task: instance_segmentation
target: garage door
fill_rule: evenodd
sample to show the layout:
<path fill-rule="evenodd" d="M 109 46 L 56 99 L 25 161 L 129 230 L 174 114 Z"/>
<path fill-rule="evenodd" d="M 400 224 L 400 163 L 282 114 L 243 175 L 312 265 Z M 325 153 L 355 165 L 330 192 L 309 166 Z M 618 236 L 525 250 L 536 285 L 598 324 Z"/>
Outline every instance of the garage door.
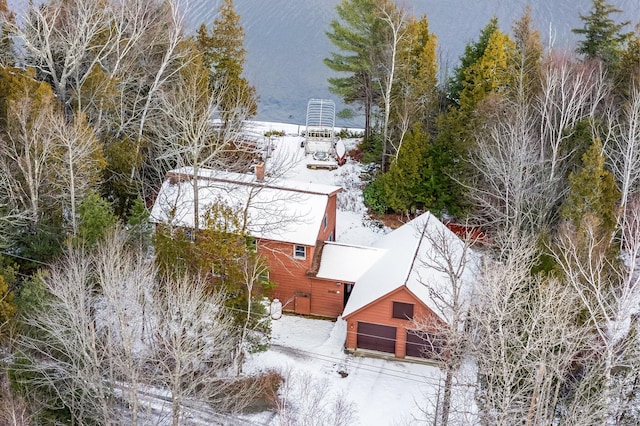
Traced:
<path fill-rule="evenodd" d="M 358 322 L 358 326 L 357 347 L 361 349 L 366 349 L 391 353 L 395 353 L 396 333 L 396 328 L 388 326 L 374 324 L 362 322 Z"/>
<path fill-rule="evenodd" d="M 439 360 L 444 351 L 444 341 L 441 335 L 422 332 L 418 333 L 407 330 L 406 353 L 407 356 L 418 357 Z"/>

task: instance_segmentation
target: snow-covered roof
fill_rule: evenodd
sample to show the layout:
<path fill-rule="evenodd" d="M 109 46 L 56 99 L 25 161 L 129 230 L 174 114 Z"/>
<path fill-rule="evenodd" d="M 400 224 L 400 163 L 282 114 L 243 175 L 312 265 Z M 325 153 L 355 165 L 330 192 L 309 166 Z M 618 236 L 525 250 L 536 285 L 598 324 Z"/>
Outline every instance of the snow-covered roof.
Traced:
<path fill-rule="evenodd" d="M 316 275 L 317 278 L 329 279 L 338 281 L 355 282 L 377 261 L 384 255 L 385 251 L 384 249 L 327 242 L 324 245 L 320 262 L 320 266 Z"/>
<path fill-rule="evenodd" d="M 342 190 L 336 186 L 288 180 L 273 180 L 257 181 L 255 175 L 229 172 L 224 172 L 207 169 L 198 169 L 198 200 L 200 216 L 204 217 L 205 212 L 215 203 L 220 202 L 234 209 L 247 212 L 247 230 L 254 237 L 311 246 L 315 245 L 330 195 Z M 151 212 L 151 220 L 158 223 L 168 222 L 175 226 L 194 228 L 194 199 L 193 170 L 190 166 L 170 171 L 159 192 Z"/>
<path fill-rule="evenodd" d="M 356 281 L 342 316 L 347 316 L 400 287 L 404 286 L 445 321 L 450 317 L 450 311 L 448 306 L 453 299 L 452 286 L 448 275 L 435 266 L 444 262 L 447 256 L 456 264 L 461 264 L 463 257 L 466 261 L 466 266 L 461 274 L 462 292 L 460 300 L 468 300 L 472 291 L 476 273 L 477 257 L 470 249 L 466 249 L 463 241 L 452 232 L 432 214 L 427 212 L 388 234 L 375 243 L 374 247 L 385 250 L 384 255 Z M 443 256 L 443 247 L 450 254 Z"/>

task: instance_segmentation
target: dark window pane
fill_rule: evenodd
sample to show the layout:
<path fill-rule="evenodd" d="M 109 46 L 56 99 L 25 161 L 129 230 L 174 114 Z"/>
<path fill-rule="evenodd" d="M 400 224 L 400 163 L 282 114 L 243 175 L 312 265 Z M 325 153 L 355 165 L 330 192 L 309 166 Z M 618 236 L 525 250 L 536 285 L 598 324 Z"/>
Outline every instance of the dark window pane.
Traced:
<path fill-rule="evenodd" d="M 413 304 L 398 302 L 393 302 L 393 318 L 406 319 L 410 320 L 413 319 L 413 312 L 414 306 Z"/>

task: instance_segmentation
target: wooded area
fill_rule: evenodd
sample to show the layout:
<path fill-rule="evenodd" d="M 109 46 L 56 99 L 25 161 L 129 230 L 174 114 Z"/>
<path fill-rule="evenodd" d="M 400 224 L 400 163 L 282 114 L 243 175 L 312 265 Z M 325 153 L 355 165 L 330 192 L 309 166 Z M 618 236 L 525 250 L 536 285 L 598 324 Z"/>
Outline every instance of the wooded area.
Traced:
<path fill-rule="evenodd" d="M 365 161 L 375 161 L 381 167 L 365 191 L 365 200 L 373 211 L 411 215 L 424 209 L 443 214 L 483 230 L 493 239 L 481 249 L 485 256 L 474 303 L 454 296 L 453 316 L 440 332 L 447 337 L 450 353 L 443 365 L 447 372 L 437 419 L 426 419 L 433 424 L 465 424 L 472 414 L 483 424 L 632 424 L 638 421 L 638 322 L 639 298 L 637 205 L 638 201 L 638 100 L 640 96 L 640 34 L 614 18 L 620 11 L 604 0 L 594 0 L 591 12 L 580 16 L 584 26 L 573 31 L 580 37 L 575 53 L 543 46 L 529 9 L 511 26 L 511 35 L 501 31 L 496 18 L 487 24 L 476 40 L 468 44 L 458 66 L 439 81 L 435 36 L 429 32 L 427 19 L 410 16 L 392 1 L 344 0 L 328 34 L 336 49 L 325 63 L 345 77 L 330 79 L 331 90 L 366 115 Z M 452 400 L 451 387 L 477 385 L 477 413 L 469 412 L 470 402 Z M 449 271 L 452 295 L 457 295 L 459 266 L 452 257 L 450 263 L 432 265 Z M 477 376 L 459 378 L 461 362 L 475 359 Z M 446 242 L 438 241 L 439 245 L 446 254 Z"/>
<path fill-rule="evenodd" d="M 168 170 L 183 166 L 248 171 L 257 154 L 242 142 L 243 127 L 257 112 L 257 91 L 243 75 L 244 33 L 232 0 L 222 0 L 215 22 L 203 24 L 193 37 L 183 33 L 184 12 L 177 0 L 49 0 L 29 6 L 22 20 L 0 0 L 0 333 L 4 372 L 0 389 L 0 424 L 156 424 L 155 400 L 168 397 L 172 425 L 183 423 L 187 407 L 207 407 L 214 415 L 239 412 L 259 399 L 277 404 L 278 375 L 247 376 L 242 373 L 244 355 L 268 345 L 269 327 L 260 297 L 271 286 L 264 261 L 254 250 L 241 212 L 215 205 L 205 216 L 197 210 L 198 187 L 194 183 L 194 233 L 162 225 L 152 234 L 148 210 Z M 324 63 L 339 75 L 328 80 L 331 91 L 352 107 L 341 115 L 364 115 L 363 162 L 376 164 L 363 196 L 371 211 L 412 216 L 424 210 L 475 227 L 489 236 L 483 244 L 469 239 L 464 248 L 484 254 L 473 299 L 458 297 L 461 265 L 450 254 L 446 239 L 430 236 L 444 261 L 418 260 L 449 275 L 452 297 L 434 294 L 434 300 L 454 300 L 440 334 L 447 340 L 447 356 L 441 360 L 444 377 L 432 424 L 637 424 L 640 420 L 640 363 L 637 319 L 640 311 L 640 31 L 629 22 L 616 22 L 617 8 L 604 0 L 597 0 L 574 32 L 581 38 L 574 52 L 543 45 L 528 8 L 506 33 L 494 18 L 468 46 L 454 70 L 441 69 L 427 16 L 415 17 L 391 0 L 342 0 L 326 33 L 335 47 Z M 455 400 L 452 392 L 458 385 L 475 387 L 475 401 Z M 333 418 L 346 424 L 350 418 L 345 404 Z M 297 422 L 295 412 L 286 412 L 281 422 Z M 474 366 L 472 377 L 460 366 L 471 361 Z"/>

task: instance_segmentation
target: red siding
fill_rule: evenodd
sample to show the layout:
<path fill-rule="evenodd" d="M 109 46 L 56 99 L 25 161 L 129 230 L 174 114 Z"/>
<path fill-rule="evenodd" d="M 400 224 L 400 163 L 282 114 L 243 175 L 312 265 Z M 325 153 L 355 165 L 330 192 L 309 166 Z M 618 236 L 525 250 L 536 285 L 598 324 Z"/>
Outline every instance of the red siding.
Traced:
<path fill-rule="evenodd" d="M 293 257 L 295 244 L 268 240 L 258 240 L 258 252 L 266 258 L 269 266 L 270 280 L 276 283 L 276 287 L 271 291 L 271 297 L 280 299 L 283 304 L 283 309 L 303 314 L 310 314 L 336 318 L 343 312 L 343 285 L 338 286 L 335 281 L 320 280 L 307 275 L 307 271 L 311 268 L 316 246 L 306 246 L 306 256 L 304 260 Z M 325 213 L 327 220 L 326 229 L 322 220 L 315 240 L 322 241 L 328 240 L 331 234 L 335 240 L 336 217 L 336 206 L 337 198 L 335 194 L 329 196 Z"/>
<path fill-rule="evenodd" d="M 327 216 L 327 225 L 326 230 L 324 226 L 324 221 L 320 223 L 317 240 L 323 241 L 327 241 L 332 233 L 335 241 L 336 214 L 337 199 L 336 194 L 332 194 L 334 195 L 329 196 L 325 213 L 326 218 Z"/>
<path fill-rule="evenodd" d="M 311 278 L 312 291 L 311 310 L 312 314 L 336 318 L 343 312 L 344 306 L 344 283 L 316 278 Z"/>
<path fill-rule="evenodd" d="M 395 355 L 399 358 L 404 358 L 406 351 L 407 329 L 413 328 L 410 320 L 393 318 L 393 301 L 414 304 L 414 318 L 428 318 L 430 322 L 434 324 L 434 329 L 438 329 L 438 325 L 441 321 L 437 315 L 425 305 L 416 298 L 406 287 L 403 286 L 398 289 L 384 296 L 345 318 L 347 322 L 347 335 L 346 348 L 350 350 L 357 350 L 357 323 L 360 322 L 392 326 L 397 328 L 396 337 L 396 348 Z"/>

